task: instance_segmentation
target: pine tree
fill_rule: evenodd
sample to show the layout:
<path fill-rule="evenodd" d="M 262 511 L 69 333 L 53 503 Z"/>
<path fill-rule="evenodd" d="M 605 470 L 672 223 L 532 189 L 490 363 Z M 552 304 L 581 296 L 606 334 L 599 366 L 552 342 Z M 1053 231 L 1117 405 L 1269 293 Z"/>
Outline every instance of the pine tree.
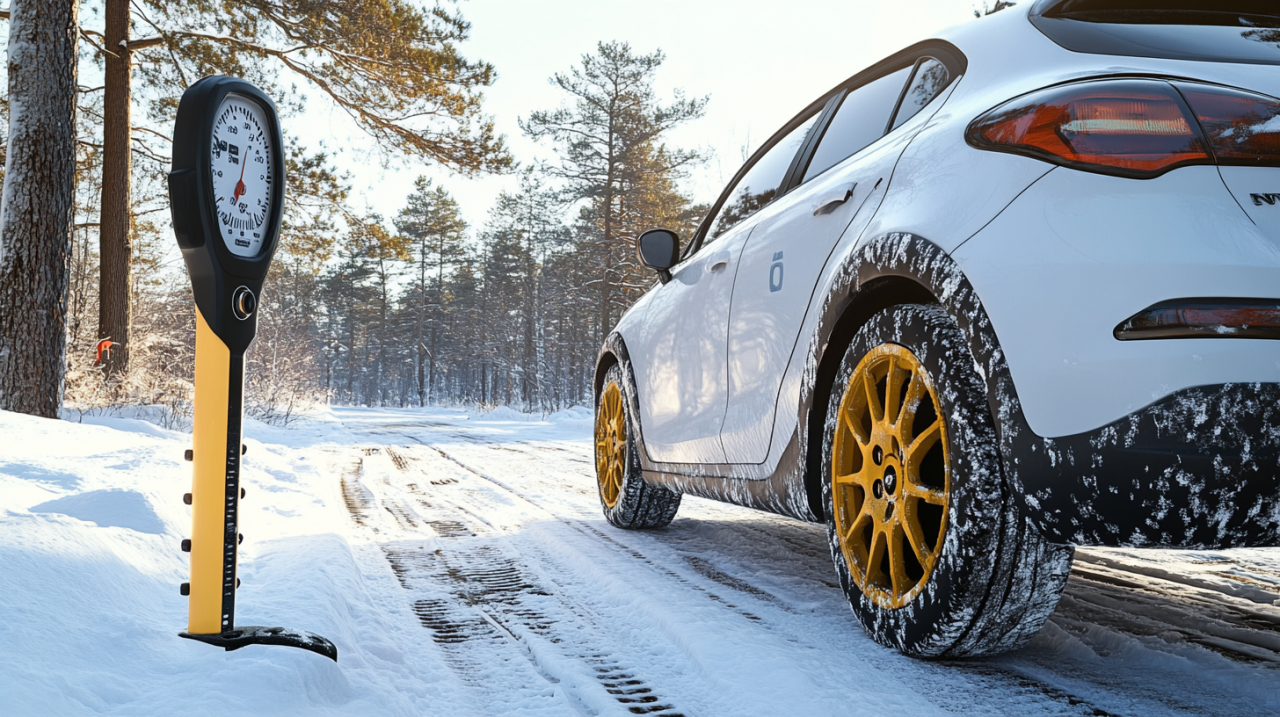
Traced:
<path fill-rule="evenodd" d="M 396 220 L 396 227 L 406 239 L 416 278 L 415 294 L 416 312 L 414 328 L 416 369 L 419 405 L 426 405 L 436 384 L 436 373 L 441 357 L 441 338 L 444 321 L 445 289 L 446 276 L 466 257 L 463 242 L 466 226 L 456 202 L 443 187 L 435 186 L 428 178 L 420 177 L 415 182 L 415 191 L 411 194 Z"/>
<path fill-rule="evenodd" d="M 491 213 L 488 226 L 488 237 L 510 237 L 521 245 L 521 262 L 516 280 L 521 288 L 519 373 L 521 398 L 526 407 L 531 407 L 546 398 L 539 378 L 544 374 L 540 349 L 546 345 L 541 330 L 544 324 L 544 304 L 542 269 L 551 252 L 566 245 L 568 240 L 567 231 L 559 218 L 562 207 L 554 191 L 550 189 L 537 171 L 529 169 L 522 174 L 518 191 L 501 193 Z"/>
<path fill-rule="evenodd" d="M 75 136 L 78 20 L 79 0 L 16 0 L 10 5 L 9 60 L 9 126 L 2 200 L 0 204 L 0 408 L 55 418 L 61 405 L 65 367 L 66 311 L 69 260 L 74 220 Z"/>
<path fill-rule="evenodd" d="M 380 380 L 388 362 L 392 307 L 392 283 L 396 273 L 396 263 L 408 260 L 406 240 L 384 228 L 380 217 L 373 215 L 362 218 L 352 218 L 350 228 L 337 249 L 337 261 L 325 278 L 321 293 L 326 315 L 323 319 L 323 328 L 327 339 L 325 349 L 325 386 L 350 403 L 379 403 L 386 397 Z"/>
<path fill-rule="evenodd" d="M 598 339 L 602 340 L 617 313 L 619 288 L 626 284 L 633 268 L 629 233 L 642 224 L 636 212 L 629 212 L 643 193 L 671 190 L 670 182 L 701 156 L 695 151 L 667 149 L 660 142 L 666 131 L 704 114 L 707 98 L 687 98 L 677 89 L 670 104 L 660 104 L 652 86 L 655 73 L 665 57 L 660 50 L 648 55 L 634 55 L 627 43 L 599 43 L 596 55 L 583 55 L 580 66 L 552 77 L 552 83 L 570 95 L 570 104 L 555 110 L 533 112 L 520 126 L 532 139 L 550 138 L 560 151 L 560 162 L 549 171 L 566 183 L 568 198 L 589 202 L 582 219 L 591 226 L 597 277 Z"/>

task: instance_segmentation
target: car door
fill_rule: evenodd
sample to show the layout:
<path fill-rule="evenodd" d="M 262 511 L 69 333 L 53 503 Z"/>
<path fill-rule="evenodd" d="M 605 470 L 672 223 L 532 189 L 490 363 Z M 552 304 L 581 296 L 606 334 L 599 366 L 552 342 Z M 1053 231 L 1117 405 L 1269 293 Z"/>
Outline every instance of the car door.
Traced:
<path fill-rule="evenodd" d="M 775 139 L 743 169 L 715 207 L 715 214 L 704 225 L 703 236 L 696 238 L 689 257 L 671 270 L 672 280 L 657 288 L 649 299 L 641 330 L 627 343 L 639 395 L 640 415 L 646 451 L 651 461 L 686 463 L 724 463 L 719 433 L 726 405 L 727 388 L 725 357 L 731 295 L 739 256 L 754 227 L 753 215 L 773 200 L 817 116 L 817 111 Z"/>
<path fill-rule="evenodd" d="M 731 303 L 727 352 L 728 398 L 721 431 L 726 460 L 731 463 L 762 463 L 769 455 L 781 384 L 821 271 L 837 243 L 846 232 L 861 233 L 878 206 L 894 166 L 908 139 L 890 133 L 916 113 L 943 89 L 949 80 L 946 67 L 936 59 L 923 57 L 848 90 L 823 125 L 821 135 L 796 181 L 800 184 L 777 204 L 754 230 L 741 255 Z"/>

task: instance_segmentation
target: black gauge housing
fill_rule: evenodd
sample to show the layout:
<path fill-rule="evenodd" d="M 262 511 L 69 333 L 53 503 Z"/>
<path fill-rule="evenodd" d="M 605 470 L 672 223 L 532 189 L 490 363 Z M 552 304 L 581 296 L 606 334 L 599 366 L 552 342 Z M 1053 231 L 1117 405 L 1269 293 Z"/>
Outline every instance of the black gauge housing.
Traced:
<path fill-rule="evenodd" d="M 171 171 L 168 180 L 173 227 L 188 270 L 197 307 L 214 333 L 236 354 L 243 354 L 256 334 L 256 311 L 244 316 L 244 289 L 252 293 L 255 307 L 277 245 L 283 208 L 285 178 L 282 136 L 276 106 L 270 98 L 255 86 L 241 79 L 223 76 L 210 76 L 200 80 L 187 89 L 181 98 L 174 129 Z M 222 240 L 217 220 L 210 158 L 213 129 L 218 109 L 229 93 L 260 105 L 272 140 L 269 160 L 276 180 L 271 187 L 269 216 L 260 250 L 254 257 L 243 257 L 232 254 Z"/>

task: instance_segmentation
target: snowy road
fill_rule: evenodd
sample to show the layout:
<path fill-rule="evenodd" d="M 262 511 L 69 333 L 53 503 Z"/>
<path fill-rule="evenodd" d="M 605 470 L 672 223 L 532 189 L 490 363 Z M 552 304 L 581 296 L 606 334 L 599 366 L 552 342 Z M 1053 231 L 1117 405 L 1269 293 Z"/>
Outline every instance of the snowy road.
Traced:
<path fill-rule="evenodd" d="M 1280 713 L 1280 550 L 1190 551 L 1080 550 L 1063 602 L 1032 645 L 1016 653 L 983 661 L 928 663 L 908 659 L 873 643 L 860 631 L 839 590 L 820 526 L 688 497 L 672 526 L 656 532 L 623 532 L 604 523 L 595 492 L 587 419 L 571 430 L 544 422 L 437 412 L 337 409 L 335 413 L 360 442 L 334 456 L 363 574 L 391 573 L 401 589 L 398 597 L 421 623 L 422 648 L 443 659 L 469 702 L 450 713 L 721 715 L 842 714 L 1119 715 L 1272 715 Z"/>
<path fill-rule="evenodd" d="M 990 660 L 938 663 L 915 661 L 872 643 L 859 628 L 837 585 L 821 526 L 689 497 L 668 529 L 637 533 L 610 528 L 600 513 L 590 454 L 591 413 L 580 408 L 543 419 L 510 412 L 333 408 L 305 417 L 288 429 L 247 422 L 237 624 L 280 625 L 322 633 L 339 647 L 338 663 L 301 650 L 256 646 L 229 653 L 179 638 L 189 607 L 177 588 L 189 575 L 188 556 L 178 547 L 192 524 L 181 494 L 190 489 L 189 434 L 126 417 L 85 415 L 57 421 L 0 413 L 0 716 L 270 715 L 509 717 L 642 714 L 695 717 L 805 715 L 1125 715 L 1280 715 L 1280 548 L 1226 551 L 1082 550 L 1058 612 L 1026 649 Z"/>

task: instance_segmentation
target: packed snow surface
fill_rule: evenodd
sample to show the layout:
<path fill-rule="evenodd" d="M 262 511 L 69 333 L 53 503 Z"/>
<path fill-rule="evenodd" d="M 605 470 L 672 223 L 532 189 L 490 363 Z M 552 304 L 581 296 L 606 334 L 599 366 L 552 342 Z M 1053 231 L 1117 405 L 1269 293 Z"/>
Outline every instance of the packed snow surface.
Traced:
<path fill-rule="evenodd" d="M 1080 550 L 1062 604 L 1028 648 L 998 658 L 964 662 L 918 662 L 878 646 L 861 632 L 837 585 L 822 526 L 688 497 L 670 528 L 651 532 L 621 532 L 604 522 L 593 482 L 590 411 L 579 409 L 542 417 L 499 411 L 332 409 L 284 429 L 247 421 L 238 623 L 289 627 L 325 635 L 339 647 L 339 663 L 290 647 L 255 646 L 229 652 L 176 637 L 185 628 L 187 560 L 178 543 L 189 534 L 190 464 L 182 460 L 191 437 L 140 420 L 97 417 L 78 423 L 0 413 L 0 715 L 631 715 L 1280 715 L 1280 548 L 1222 551 Z"/>

